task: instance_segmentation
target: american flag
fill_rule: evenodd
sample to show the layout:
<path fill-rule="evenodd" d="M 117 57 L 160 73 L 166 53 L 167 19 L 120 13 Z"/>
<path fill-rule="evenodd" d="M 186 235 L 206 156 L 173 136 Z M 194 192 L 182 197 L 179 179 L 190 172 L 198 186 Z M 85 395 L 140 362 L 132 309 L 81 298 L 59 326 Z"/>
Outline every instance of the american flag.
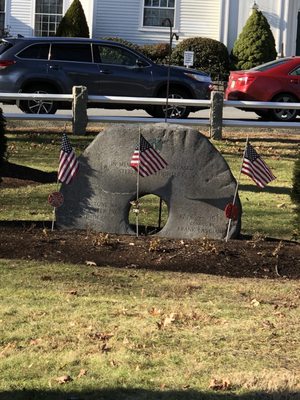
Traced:
<path fill-rule="evenodd" d="M 132 156 L 130 165 L 138 172 L 140 176 L 144 177 L 153 174 L 166 167 L 168 164 L 141 134 L 139 144 L 135 150 Z"/>
<path fill-rule="evenodd" d="M 69 184 L 77 173 L 79 168 L 79 164 L 74 151 L 72 147 L 66 134 L 63 133 L 61 149 L 60 154 L 58 174 L 58 180 L 62 183 Z"/>
<path fill-rule="evenodd" d="M 273 174 L 269 168 L 249 142 L 248 141 L 246 149 L 242 166 L 241 172 L 249 176 L 259 187 L 264 188 L 268 183 L 272 181 L 277 178 Z"/>

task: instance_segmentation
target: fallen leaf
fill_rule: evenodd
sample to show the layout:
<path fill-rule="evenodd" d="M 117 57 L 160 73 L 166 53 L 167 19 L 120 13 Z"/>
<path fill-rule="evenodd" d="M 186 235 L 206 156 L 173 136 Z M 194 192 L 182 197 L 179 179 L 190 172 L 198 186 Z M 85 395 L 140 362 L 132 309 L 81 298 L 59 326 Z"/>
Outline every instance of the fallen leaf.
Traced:
<path fill-rule="evenodd" d="M 260 302 L 255 299 L 254 298 L 251 302 L 251 306 L 252 304 L 255 308 L 256 307 L 260 305 Z"/>
<path fill-rule="evenodd" d="M 60 384 L 64 384 L 72 381 L 74 379 L 70 378 L 72 377 L 68 375 L 65 375 L 58 377 L 54 380 Z"/>
<path fill-rule="evenodd" d="M 219 380 L 215 379 L 211 379 L 213 380 L 210 383 L 209 388 L 213 390 L 229 390 L 231 389 L 231 385 L 229 381 L 221 379 Z"/>
<path fill-rule="evenodd" d="M 101 351 L 104 353 L 111 351 L 112 347 L 108 345 L 109 344 L 105 342 L 101 347 Z"/>
<path fill-rule="evenodd" d="M 85 264 L 88 266 L 97 266 L 97 264 L 93 261 L 85 261 Z"/>
<path fill-rule="evenodd" d="M 77 295 L 77 290 L 71 290 L 66 293 L 72 295 Z"/>
<path fill-rule="evenodd" d="M 87 370 L 83 369 L 81 369 L 77 377 L 77 378 L 81 378 L 81 377 L 86 375 L 87 374 Z"/>
<path fill-rule="evenodd" d="M 149 314 L 152 314 L 150 315 L 156 316 L 161 314 L 161 310 L 156 308 L 157 307 L 151 307 L 150 311 L 149 309 Z"/>
<path fill-rule="evenodd" d="M 175 321 L 175 313 L 171 313 L 170 315 L 164 318 L 165 319 L 159 322 L 157 322 L 157 325 L 159 329 L 163 329 L 164 328 L 170 324 Z"/>
<path fill-rule="evenodd" d="M 286 206 L 286 204 L 284 203 L 280 203 L 282 204 L 278 204 L 277 207 L 278 208 L 285 208 Z"/>

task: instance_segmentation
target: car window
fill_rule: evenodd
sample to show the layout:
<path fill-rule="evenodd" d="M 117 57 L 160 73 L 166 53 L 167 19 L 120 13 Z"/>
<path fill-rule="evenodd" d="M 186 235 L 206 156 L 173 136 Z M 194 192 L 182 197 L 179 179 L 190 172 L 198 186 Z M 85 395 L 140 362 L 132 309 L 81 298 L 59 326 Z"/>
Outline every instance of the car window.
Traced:
<path fill-rule="evenodd" d="M 291 72 L 290 75 L 300 75 L 300 66 L 298 67 Z"/>
<path fill-rule="evenodd" d="M 286 63 L 290 61 L 290 59 L 288 58 L 284 59 L 281 59 L 272 61 L 255 67 L 250 69 L 252 71 L 265 71 L 273 68 Z"/>
<path fill-rule="evenodd" d="M 28 47 L 21 51 L 18 55 L 19 58 L 38 59 L 43 59 L 47 60 L 49 55 L 49 46 L 51 45 L 44 43 L 46 44 L 35 44 Z"/>
<path fill-rule="evenodd" d="M 101 63 L 106 64 L 122 65 L 131 66 L 135 66 L 137 58 L 138 58 L 135 54 L 120 47 L 115 46 L 101 45 L 96 45 L 95 50 L 96 60 Z"/>
<path fill-rule="evenodd" d="M 91 48 L 90 44 L 85 44 L 63 43 L 55 43 L 51 45 L 51 53 L 50 58 L 51 60 L 66 61 L 88 62 L 92 62 L 92 55 Z"/>

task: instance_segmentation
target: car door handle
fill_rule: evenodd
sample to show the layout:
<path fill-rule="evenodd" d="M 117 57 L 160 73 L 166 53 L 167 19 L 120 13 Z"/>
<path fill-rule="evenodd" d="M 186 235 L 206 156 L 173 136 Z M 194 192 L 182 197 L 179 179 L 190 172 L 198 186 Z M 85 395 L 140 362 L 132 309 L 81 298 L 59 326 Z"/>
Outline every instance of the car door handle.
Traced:
<path fill-rule="evenodd" d="M 297 84 L 299 83 L 299 80 L 295 79 L 291 79 L 290 82 L 290 83 Z"/>
<path fill-rule="evenodd" d="M 109 70 L 105 69 L 101 69 L 100 68 L 99 73 L 104 74 L 110 74 L 113 73 Z"/>
<path fill-rule="evenodd" d="M 55 70 L 59 70 L 61 68 L 57 65 L 51 65 L 50 64 L 49 69 Z"/>

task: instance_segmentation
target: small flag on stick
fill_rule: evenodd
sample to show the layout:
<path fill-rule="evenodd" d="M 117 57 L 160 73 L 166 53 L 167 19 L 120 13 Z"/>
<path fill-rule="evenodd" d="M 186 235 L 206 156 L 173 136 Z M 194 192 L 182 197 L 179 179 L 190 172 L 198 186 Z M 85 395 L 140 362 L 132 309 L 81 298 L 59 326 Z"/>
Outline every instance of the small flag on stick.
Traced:
<path fill-rule="evenodd" d="M 145 177 L 154 174 L 168 165 L 167 163 L 151 145 L 141 134 L 139 144 L 135 150 L 132 156 L 130 165 L 138 172 L 140 176 Z"/>
<path fill-rule="evenodd" d="M 58 174 L 58 181 L 62 183 L 69 184 L 77 173 L 79 168 L 79 164 L 75 153 L 72 147 L 66 134 L 63 133 L 61 149 L 60 154 Z"/>
<path fill-rule="evenodd" d="M 244 158 L 241 170 L 241 172 L 249 176 L 259 187 L 264 188 L 268 183 L 272 181 L 277 178 L 273 174 L 269 168 L 249 142 L 247 142 L 246 150 L 245 151 Z"/>

